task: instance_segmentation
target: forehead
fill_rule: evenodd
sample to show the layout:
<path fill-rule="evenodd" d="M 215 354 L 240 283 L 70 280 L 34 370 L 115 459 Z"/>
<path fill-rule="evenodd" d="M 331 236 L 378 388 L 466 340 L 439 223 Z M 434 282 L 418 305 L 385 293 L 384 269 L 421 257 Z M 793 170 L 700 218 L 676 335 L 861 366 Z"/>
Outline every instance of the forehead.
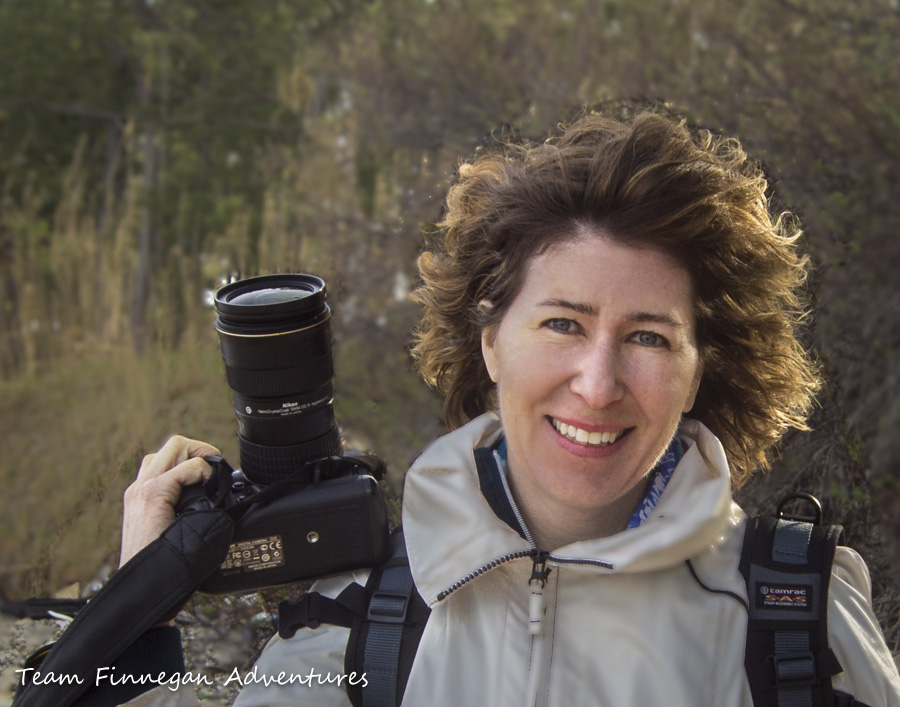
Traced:
<path fill-rule="evenodd" d="M 659 249 L 624 245 L 604 235 L 590 233 L 555 244 L 533 257 L 528 263 L 522 288 L 517 299 L 552 298 L 575 298 L 579 301 L 616 309 L 640 308 L 652 305 L 654 309 L 693 311 L 693 286 L 687 269 L 673 256 Z"/>

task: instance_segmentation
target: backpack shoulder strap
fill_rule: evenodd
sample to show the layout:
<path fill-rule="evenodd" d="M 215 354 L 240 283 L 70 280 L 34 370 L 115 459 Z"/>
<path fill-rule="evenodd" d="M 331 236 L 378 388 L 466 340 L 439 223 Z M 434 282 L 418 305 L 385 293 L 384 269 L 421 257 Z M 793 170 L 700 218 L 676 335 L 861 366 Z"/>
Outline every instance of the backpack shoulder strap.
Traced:
<path fill-rule="evenodd" d="M 295 603 L 283 602 L 279 607 L 279 633 L 284 639 L 293 636 L 297 629 L 306 626 L 314 628 L 323 623 L 351 628 L 345 655 L 344 671 L 346 675 L 365 675 L 365 680 L 347 681 L 345 685 L 353 707 L 397 707 L 402 699 L 419 642 L 431 611 L 417 591 L 410 571 L 402 529 L 396 529 L 391 536 L 391 556 L 384 564 L 372 570 L 365 588 L 353 582 L 333 599 L 311 592 Z"/>
<path fill-rule="evenodd" d="M 397 707 L 401 702 L 419 643 L 431 610 L 416 589 L 410 570 L 402 528 L 398 528 L 391 536 L 391 556 L 387 562 L 372 572 L 367 585 L 370 595 L 367 614 L 351 628 L 345 660 L 345 673 L 365 674 L 365 689 L 360 682 L 353 686 L 348 685 L 348 692 L 354 707 Z"/>
<path fill-rule="evenodd" d="M 782 515 L 779 509 L 778 517 L 764 516 L 748 519 L 740 565 L 747 587 L 749 610 L 745 665 L 755 707 L 830 707 L 836 704 L 830 678 L 843 670 L 828 644 L 827 619 L 828 591 L 835 550 L 842 536 L 842 528 L 837 525 L 819 525 L 819 512 L 814 518 Z"/>

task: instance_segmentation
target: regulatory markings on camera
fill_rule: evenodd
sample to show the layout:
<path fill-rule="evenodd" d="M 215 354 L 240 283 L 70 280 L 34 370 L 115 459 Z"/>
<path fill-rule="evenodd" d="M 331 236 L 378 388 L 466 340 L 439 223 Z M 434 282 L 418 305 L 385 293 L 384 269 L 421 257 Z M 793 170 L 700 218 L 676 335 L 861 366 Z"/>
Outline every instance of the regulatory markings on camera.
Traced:
<path fill-rule="evenodd" d="M 285 564 L 282 545 L 282 538 L 279 534 L 267 537 L 254 539 L 232 543 L 229 548 L 228 554 L 220 569 L 244 572 L 249 572 L 279 567 Z"/>

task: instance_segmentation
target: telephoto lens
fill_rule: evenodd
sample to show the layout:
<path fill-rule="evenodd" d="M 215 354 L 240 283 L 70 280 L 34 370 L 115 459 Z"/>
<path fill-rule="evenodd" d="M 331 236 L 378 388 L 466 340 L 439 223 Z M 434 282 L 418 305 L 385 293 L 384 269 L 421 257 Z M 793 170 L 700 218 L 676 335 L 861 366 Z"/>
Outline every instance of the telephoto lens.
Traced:
<path fill-rule="evenodd" d="M 267 484 L 288 477 L 309 462 L 342 454 L 342 447 L 333 409 L 333 365 L 330 328 L 330 310 L 326 302 L 326 288 L 323 279 L 307 274 L 280 274 L 252 277 L 223 286 L 215 293 L 216 321 L 228 384 L 232 391 L 237 419 L 242 473 L 254 484 Z"/>

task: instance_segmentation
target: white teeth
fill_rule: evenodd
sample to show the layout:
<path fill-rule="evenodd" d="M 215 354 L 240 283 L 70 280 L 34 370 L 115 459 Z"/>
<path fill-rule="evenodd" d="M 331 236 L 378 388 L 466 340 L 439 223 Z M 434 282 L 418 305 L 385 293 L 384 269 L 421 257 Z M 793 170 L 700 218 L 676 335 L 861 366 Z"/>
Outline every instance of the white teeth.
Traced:
<path fill-rule="evenodd" d="M 551 418 L 554 426 L 561 434 L 569 439 L 579 443 L 593 446 L 608 445 L 615 441 L 624 434 L 624 430 L 617 432 L 587 432 L 587 431 Z"/>

